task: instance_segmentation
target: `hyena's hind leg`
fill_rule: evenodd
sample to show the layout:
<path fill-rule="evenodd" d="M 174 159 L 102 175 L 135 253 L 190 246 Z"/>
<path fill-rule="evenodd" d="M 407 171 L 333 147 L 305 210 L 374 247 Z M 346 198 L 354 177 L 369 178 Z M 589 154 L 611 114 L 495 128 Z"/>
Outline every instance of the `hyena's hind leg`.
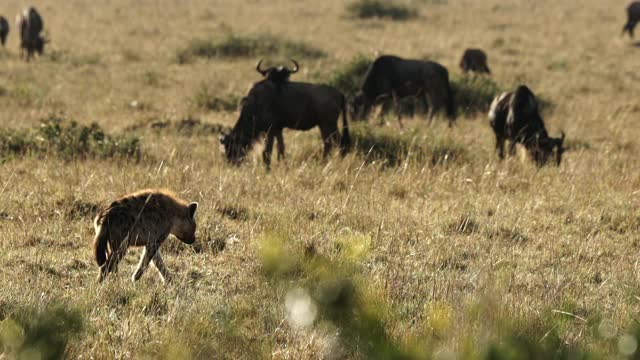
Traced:
<path fill-rule="evenodd" d="M 170 281 L 170 277 L 168 272 L 166 268 L 159 250 L 158 250 L 152 260 L 152 262 L 158 271 L 161 277 L 161 281 L 162 280 L 164 284 Z"/>
<path fill-rule="evenodd" d="M 155 244 L 151 245 L 145 245 L 138 265 L 132 277 L 132 281 L 135 282 L 140 279 L 144 272 L 147 268 L 150 262 L 156 254 L 159 246 Z"/>
<path fill-rule="evenodd" d="M 100 283 L 105 279 L 108 274 L 112 272 L 117 272 L 118 265 L 127 252 L 127 246 L 121 246 L 119 249 L 113 250 L 108 253 L 106 262 L 100 269 L 100 274 L 98 279 Z"/>

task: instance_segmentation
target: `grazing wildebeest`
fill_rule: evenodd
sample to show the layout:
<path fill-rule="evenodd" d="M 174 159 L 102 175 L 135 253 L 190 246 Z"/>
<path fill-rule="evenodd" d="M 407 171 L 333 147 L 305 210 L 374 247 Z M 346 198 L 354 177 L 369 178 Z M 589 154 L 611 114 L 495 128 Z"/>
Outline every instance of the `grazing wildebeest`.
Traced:
<path fill-rule="evenodd" d="M 628 32 L 629 36 L 633 38 L 634 36 L 634 31 L 635 27 L 640 20 L 640 1 L 633 1 L 627 8 L 627 15 L 628 19 L 627 22 L 623 28 L 622 33 Z"/>
<path fill-rule="evenodd" d="M 563 143 L 565 136 L 564 131 L 559 139 L 549 137 L 538 108 L 538 104 L 535 96 L 528 87 L 521 85 L 513 92 L 504 93 L 494 99 L 491 105 L 489 113 L 490 124 L 494 131 L 496 138 L 496 149 L 500 158 L 504 159 L 504 146 L 506 140 L 510 140 L 509 155 L 514 155 L 516 143 L 524 145 L 532 159 L 540 166 L 545 165 L 555 148 L 557 166 L 561 163 L 563 151 Z"/>
<path fill-rule="evenodd" d="M 455 117 L 455 109 L 452 89 L 449 82 L 448 70 L 443 66 L 432 61 L 410 60 L 400 58 L 396 56 L 384 55 L 377 58 L 370 66 L 367 72 L 360 92 L 353 100 L 354 111 L 359 119 L 366 119 L 372 107 L 378 103 L 391 97 L 394 103 L 398 119 L 402 127 L 399 103 L 400 98 L 412 96 L 421 99 L 425 107 L 430 109 L 428 116 L 431 120 L 435 113 L 445 107 L 450 127 Z"/>
<path fill-rule="evenodd" d="M 460 67 L 463 72 L 470 72 L 485 73 L 490 74 L 491 72 L 487 64 L 487 55 L 483 50 L 479 49 L 467 49 L 464 53 L 460 63 Z"/>
<path fill-rule="evenodd" d="M 294 64 L 294 68 L 290 69 L 284 66 L 270 67 L 263 69 L 261 68 L 262 60 L 259 60 L 256 66 L 256 71 L 263 75 L 267 79 L 281 85 L 289 81 L 290 75 L 297 73 L 299 69 L 299 64 L 293 59 L 289 60 Z"/>
<path fill-rule="evenodd" d="M 40 36 L 43 29 L 43 22 L 41 16 L 34 7 L 29 7 L 20 14 L 17 15 L 16 22 L 17 26 L 20 31 L 20 36 L 21 44 L 20 42 L 21 51 L 26 60 L 29 61 L 35 53 L 42 55 L 44 51 L 44 45 L 49 41 Z"/>
<path fill-rule="evenodd" d="M 9 24 L 6 18 L 2 16 L 0 16 L 0 42 L 4 47 L 5 45 L 7 36 L 9 32 Z"/>
<path fill-rule="evenodd" d="M 350 145 L 350 140 L 346 110 L 347 104 L 344 95 L 336 89 L 327 85 L 321 85 L 298 82 L 288 82 L 283 86 L 267 78 L 254 84 L 246 97 L 241 100 L 240 116 L 236 124 L 229 134 L 223 135 L 220 140 L 222 144 L 228 161 L 237 164 L 242 160 L 253 144 L 260 136 L 266 134 L 265 148 L 263 154 L 265 165 L 269 168 L 274 139 L 278 141 L 278 159 L 284 158 L 285 149 L 282 132 L 284 128 L 306 131 L 317 126 L 320 128 L 322 140 L 324 144 L 324 158 L 328 155 L 333 145 L 339 142 L 342 155 L 346 154 Z M 341 113 L 343 117 L 343 131 L 341 137 L 338 129 L 338 120 Z"/>

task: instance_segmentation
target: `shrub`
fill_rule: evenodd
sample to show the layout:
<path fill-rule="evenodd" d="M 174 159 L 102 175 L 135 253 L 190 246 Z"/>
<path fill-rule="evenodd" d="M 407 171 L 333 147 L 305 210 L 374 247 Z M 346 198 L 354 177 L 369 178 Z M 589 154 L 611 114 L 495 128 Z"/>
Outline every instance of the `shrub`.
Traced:
<path fill-rule="evenodd" d="M 455 102 L 458 109 L 458 113 L 464 115 L 474 115 L 478 113 L 484 113 L 488 112 L 491 103 L 494 97 L 498 95 L 502 92 L 498 84 L 489 78 L 484 76 L 475 76 L 465 76 L 458 78 L 451 78 L 450 82 L 453 89 Z"/>
<path fill-rule="evenodd" d="M 328 84 L 337 88 L 338 89 L 349 98 L 353 97 L 359 90 L 368 69 L 373 60 L 365 55 L 360 54 L 353 59 L 345 66 L 337 70 L 329 77 Z"/>
<path fill-rule="evenodd" d="M 63 359 L 69 341 L 83 329 L 82 318 L 78 312 L 68 310 L 61 306 L 52 306 L 42 311 L 37 311 L 33 309 L 19 309 L 15 311 L 0 323 L 0 354 L 6 355 L 10 358 L 29 359 Z"/>
<path fill-rule="evenodd" d="M 396 21 L 407 20 L 418 16 L 418 11 L 414 8 L 409 7 L 402 5 L 396 4 L 390 1 L 376 0 L 359 0 L 352 3 L 347 6 L 347 12 L 351 17 L 363 19 L 376 18 L 387 18 Z"/>
<path fill-rule="evenodd" d="M 222 96 L 214 95 L 212 90 L 206 83 L 202 83 L 196 92 L 191 101 L 194 107 L 201 109 L 213 111 L 221 111 L 232 112 L 237 110 L 239 101 L 240 101 L 239 97 L 231 94 L 224 95 Z"/>
<path fill-rule="evenodd" d="M 111 136 L 107 134 L 95 122 L 88 126 L 81 125 L 74 121 L 67 121 L 55 116 L 50 116 L 49 118 L 42 120 L 39 126 L 24 130 L 5 130 L 0 133 L 0 158 L 12 155 L 41 154 L 54 154 L 67 159 L 89 157 L 98 157 L 102 158 L 122 156 L 139 158 L 141 154 L 139 140 L 135 137 Z"/>
<path fill-rule="evenodd" d="M 290 57 L 312 59 L 321 58 L 326 56 L 324 51 L 302 42 L 288 40 L 279 38 L 273 35 L 267 34 L 255 36 L 243 36 L 231 34 L 223 38 L 215 39 L 195 39 L 186 47 L 178 51 L 176 55 L 176 62 L 180 64 L 188 63 L 195 58 L 203 58 L 207 59 L 216 58 L 253 58 L 261 56 L 275 56 Z"/>

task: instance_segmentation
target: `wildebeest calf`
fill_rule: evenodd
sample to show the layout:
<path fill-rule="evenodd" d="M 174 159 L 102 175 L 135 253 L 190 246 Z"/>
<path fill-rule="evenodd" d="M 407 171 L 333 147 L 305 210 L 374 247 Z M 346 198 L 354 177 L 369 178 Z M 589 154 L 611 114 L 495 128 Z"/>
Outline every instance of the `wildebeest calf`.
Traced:
<path fill-rule="evenodd" d="M 9 24 L 6 18 L 2 16 L 0 16 L 0 42 L 4 47 L 5 45 L 7 36 L 9 32 L 10 28 L 9 29 Z"/>
<path fill-rule="evenodd" d="M 516 143 L 524 145 L 532 159 L 540 166 L 545 165 L 556 148 L 556 164 L 560 164 L 562 159 L 564 134 L 559 138 L 553 138 L 549 137 L 538 108 L 538 104 L 535 96 L 527 86 L 519 85 L 514 92 L 504 93 L 494 99 L 491 105 L 489 113 L 490 124 L 494 131 L 496 138 L 496 149 L 500 158 L 504 159 L 504 147 L 506 140 L 510 140 L 509 154 L 514 156 Z"/>
<path fill-rule="evenodd" d="M 152 261 L 160 274 L 163 282 L 168 281 L 168 274 L 160 254 L 159 248 L 171 233 L 185 244 L 193 244 L 195 240 L 196 223 L 195 216 L 198 204 L 194 203 L 188 204 L 166 190 L 144 190 L 120 197 L 114 201 L 97 215 L 94 221 L 96 235 L 93 243 L 95 259 L 100 268 L 99 281 L 103 281 L 109 272 L 116 270 L 119 262 L 125 255 L 129 246 L 144 246 L 143 253 L 132 280 L 137 281 Z"/>
<path fill-rule="evenodd" d="M 490 74 L 491 72 L 487 64 L 487 55 L 483 50 L 479 49 L 467 49 L 464 53 L 460 63 L 460 67 L 463 72 L 470 72 L 485 73 Z"/>
<path fill-rule="evenodd" d="M 634 31 L 635 27 L 640 20 L 640 1 L 633 1 L 627 8 L 627 18 L 628 16 L 627 22 L 623 28 L 622 33 L 628 32 L 629 36 L 633 38 L 634 36 Z"/>
<path fill-rule="evenodd" d="M 282 132 L 284 128 L 306 131 L 319 126 L 324 147 L 323 157 L 328 156 L 334 144 L 339 143 L 343 155 L 347 152 L 350 145 L 346 107 L 346 100 L 343 94 L 332 86 L 295 82 L 288 82 L 281 84 L 268 78 L 254 84 L 246 97 L 242 99 L 239 119 L 230 133 L 222 136 L 220 140 L 225 152 L 228 161 L 237 165 L 244 158 L 255 141 L 262 135 L 266 135 L 266 139 L 263 158 L 265 164 L 269 169 L 274 140 L 278 140 L 278 159 L 284 157 L 285 149 Z M 343 131 L 341 136 L 338 130 L 338 120 L 341 113 L 343 117 Z"/>
<path fill-rule="evenodd" d="M 370 66 L 367 72 L 360 93 L 353 99 L 353 106 L 358 118 L 363 119 L 367 117 L 372 107 L 381 101 L 392 97 L 394 102 L 398 119 L 402 127 L 399 100 L 401 98 L 412 96 L 420 99 L 429 111 L 428 118 L 432 119 L 435 113 L 441 109 L 445 109 L 451 125 L 455 117 L 455 109 L 452 90 L 449 81 L 448 71 L 444 66 L 431 61 L 409 60 L 389 55 L 384 55 L 377 58 Z"/>

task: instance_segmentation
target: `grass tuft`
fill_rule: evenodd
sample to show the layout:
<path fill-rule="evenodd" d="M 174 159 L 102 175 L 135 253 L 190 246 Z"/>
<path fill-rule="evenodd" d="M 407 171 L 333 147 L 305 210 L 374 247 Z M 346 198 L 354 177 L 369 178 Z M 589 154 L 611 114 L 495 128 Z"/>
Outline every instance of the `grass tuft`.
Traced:
<path fill-rule="evenodd" d="M 330 85 L 335 87 L 343 93 L 347 98 L 351 98 L 359 91 L 367 71 L 370 65 L 373 60 L 365 55 L 359 54 L 343 67 L 338 69 L 331 74 L 327 82 Z"/>
<path fill-rule="evenodd" d="M 409 132 L 390 135 L 383 130 L 368 126 L 351 126 L 351 135 L 357 152 L 361 153 L 370 161 L 381 161 L 390 166 L 395 166 L 408 161 L 420 164 L 428 164 L 432 166 L 447 166 L 453 164 L 465 163 L 468 157 L 467 150 L 462 145 L 454 143 L 449 139 L 443 138 L 436 138 L 432 139 L 419 137 L 416 132 Z"/>
<path fill-rule="evenodd" d="M 197 58 L 209 59 L 218 58 L 249 58 L 275 56 L 290 57 L 308 59 L 316 59 L 325 57 L 326 53 L 322 50 L 302 42 L 283 39 L 271 34 L 265 34 L 254 36 L 247 36 L 231 34 L 222 38 L 208 39 L 198 39 L 192 40 L 185 48 L 178 50 L 175 61 L 179 64 L 185 64 L 191 62 Z"/>
<path fill-rule="evenodd" d="M 237 110 L 240 99 L 238 96 L 230 94 L 220 96 L 215 94 L 211 87 L 207 83 L 202 83 L 192 98 L 191 102 L 195 108 L 200 109 L 219 112 L 221 111 L 228 112 L 233 112 Z"/>
<path fill-rule="evenodd" d="M 77 311 L 70 311 L 63 306 L 51 306 L 39 311 L 32 308 L 16 309 L 0 323 L 0 349 L 2 353 L 10 358 L 31 359 L 58 359 L 63 358 L 68 344 L 83 328 L 83 319 Z"/>
<path fill-rule="evenodd" d="M 454 92 L 454 96 L 458 113 L 467 116 L 472 116 L 481 113 L 487 113 L 493 99 L 502 92 L 498 84 L 494 82 L 491 78 L 484 76 L 471 76 L 464 76 L 457 78 L 453 77 L 450 81 Z"/>
<path fill-rule="evenodd" d="M 412 19 L 418 17 L 418 10 L 414 8 L 403 5 L 397 4 L 391 1 L 373 0 L 358 0 L 347 5 L 347 11 L 350 17 L 363 19 L 378 18 L 384 18 L 396 21 L 400 21 Z"/>

